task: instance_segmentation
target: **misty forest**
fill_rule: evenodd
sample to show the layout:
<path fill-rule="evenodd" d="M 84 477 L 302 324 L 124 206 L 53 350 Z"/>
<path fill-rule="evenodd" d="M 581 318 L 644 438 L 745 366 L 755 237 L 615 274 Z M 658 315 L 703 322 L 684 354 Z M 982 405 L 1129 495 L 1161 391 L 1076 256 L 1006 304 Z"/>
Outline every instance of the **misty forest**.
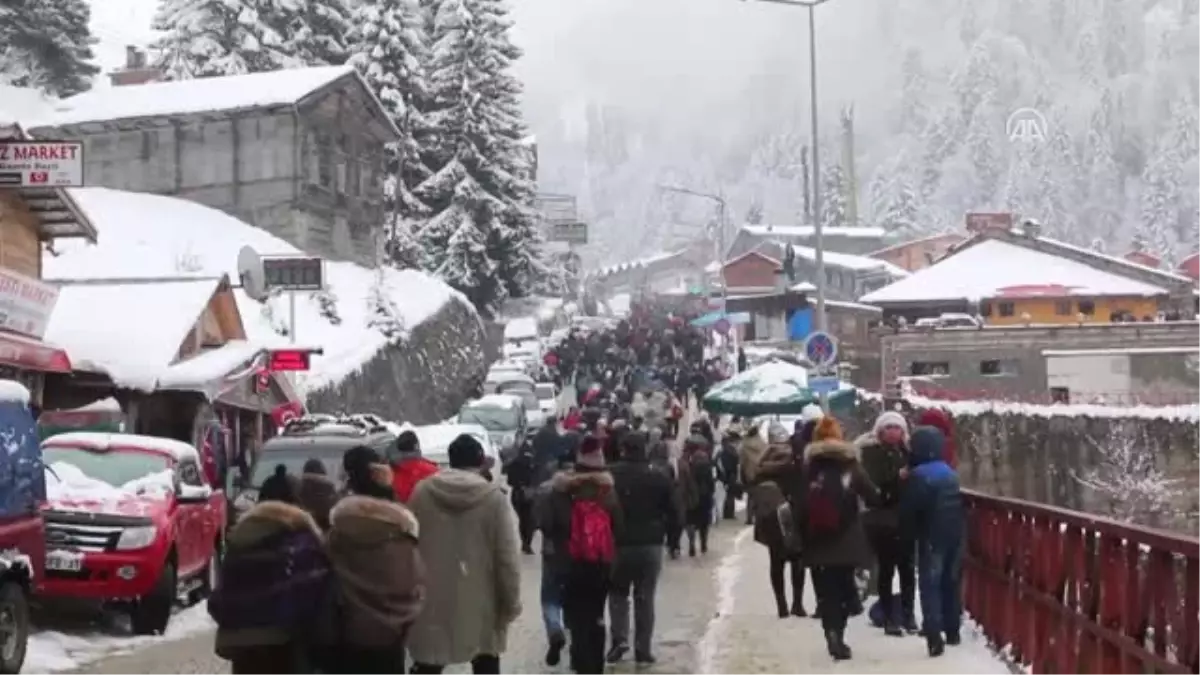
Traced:
<path fill-rule="evenodd" d="M 833 0 L 817 9 L 822 219 L 826 225 L 882 225 L 900 238 L 961 227 L 966 211 L 1008 210 L 1041 221 L 1048 236 L 1121 253 L 1135 245 L 1174 262 L 1196 249 L 1198 220 L 1197 93 L 1198 5 L 1190 0 L 921 0 Z M 625 260 L 691 239 L 715 218 L 711 203 L 667 193 L 660 185 L 678 185 L 726 196 L 732 223 L 798 224 L 810 220 L 803 187 L 810 177 L 807 16 L 804 9 L 757 2 L 611 2 L 575 24 L 553 32 L 560 61 L 575 61 L 574 68 L 531 64 L 528 116 L 538 135 L 540 189 L 578 195 L 581 215 L 592 223 L 591 263 Z M 1005 126 L 1010 114 L 1031 107 L 1045 119 L 1044 137 L 1013 142 Z M 535 43 L 527 49 L 534 58 L 546 49 Z"/>

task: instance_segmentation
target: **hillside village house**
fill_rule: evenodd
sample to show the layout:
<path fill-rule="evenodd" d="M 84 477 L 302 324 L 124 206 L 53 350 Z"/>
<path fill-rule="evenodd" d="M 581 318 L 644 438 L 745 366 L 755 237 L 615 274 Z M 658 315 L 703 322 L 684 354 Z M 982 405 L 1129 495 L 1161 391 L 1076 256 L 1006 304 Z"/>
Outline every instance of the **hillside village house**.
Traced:
<path fill-rule="evenodd" d="M 1049 324 L 1153 320 L 1161 312 L 1184 319 L 1194 316 L 1193 281 L 1182 275 L 1149 267 L 1042 237 L 1036 223 L 1027 222 L 1020 230 L 993 228 L 980 230 L 938 262 L 888 286 L 864 295 L 859 301 L 883 309 L 885 322 L 902 317 L 909 322 L 946 313 L 979 313 L 988 325 Z"/>
<path fill-rule="evenodd" d="M 930 266 L 945 255 L 952 248 L 960 244 L 967 238 L 967 234 L 956 232 L 945 232 L 892 245 L 871 253 L 870 257 L 890 263 L 911 272 Z"/>
<path fill-rule="evenodd" d="M 43 405 L 46 376 L 51 373 L 70 374 L 72 366 L 68 353 L 61 346 L 46 338 L 47 328 L 58 309 L 59 291 L 55 286 L 42 280 L 42 263 L 43 247 L 63 238 L 82 238 L 95 242 L 97 229 L 73 200 L 67 188 L 0 187 L 0 378 L 19 381 L 30 390 L 35 404 Z M 0 123 L 0 140 L 27 138 L 19 126 Z"/>
<path fill-rule="evenodd" d="M 94 89 L 61 101 L 52 113 L 26 125 L 36 138 L 84 140 L 85 174 L 88 185 L 176 196 L 217 208 L 265 230 L 312 254 L 375 265 L 384 226 L 383 197 L 384 146 L 399 139 L 399 133 L 364 80 L 352 67 L 316 67 L 163 83 L 139 76 L 113 81 L 120 86 Z"/>
<path fill-rule="evenodd" d="M 731 260 L 770 241 L 776 241 L 810 248 L 815 246 L 815 229 L 809 226 L 763 225 L 743 225 L 735 236 L 726 253 L 726 259 Z M 856 226 L 852 227 L 823 227 L 822 237 L 823 245 L 826 251 L 859 255 L 865 255 L 882 248 L 888 243 L 886 231 L 881 227 Z"/>

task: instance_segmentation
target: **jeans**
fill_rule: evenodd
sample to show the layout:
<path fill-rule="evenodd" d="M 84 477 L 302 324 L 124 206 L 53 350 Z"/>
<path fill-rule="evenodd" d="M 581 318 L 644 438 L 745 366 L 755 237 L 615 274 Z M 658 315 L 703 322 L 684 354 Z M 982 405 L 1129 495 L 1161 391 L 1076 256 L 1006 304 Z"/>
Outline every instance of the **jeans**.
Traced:
<path fill-rule="evenodd" d="M 514 495 L 511 502 L 518 519 L 518 523 L 519 535 L 523 552 L 527 552 L 531 550 L 532 541 L 536 530 L 533 513 L 533 500 L 518 498 Z"/>
<path fill-rule="evenodd" d="M 547 638 L 565 635 L 563 612 L 564 575 L 561 569 L 563 563 L 548 555 L 543 554 L 540 593 L 541 610 Z"/>
<path fill-rule="evenodd" d="M 781 614 L 789 609 L 799 609 L 803 607 L 803 598 L 806 568 L 803 563 L 800 553 L 787 550 L 781 547 L 772 547 L 768 549 L 769 555 L 769 572 L 771 585 L 775 596 L 778 608 Z M 785 582 L 785 567 L 789 567 L 793 593 L 792 604 L 788 606 Z"/>
<path fill-rule="evenodd" d="M 937 546 L 929 542 L 921 542 L 918 548 L 918 569 L 923 630 L 927 636 L 942 632 L 955 636 L 960 632 L 962 608 L 961 601 L 961 540 L 949 542 L 938 542 Z"/>
<path fill-rule="evenodd" d="M 875 579 L 878 596 L 888 619 L 902 624 L 907 617 L 912 617 L 915 604 L 916 576 L 914 566 L 915 545 L 911 539 L 903 538 L 894 532 L 873 533 L 870 540 L 877 559 L 877 569 Z M 897 607 L 893 589 L 893 576 L 899 576 L 900 592 L 900 603 Z"/>
<path fill-rule="evenodd" d="M 662 547 L 655 545 L 622 547 L 618 548 L 613 577 L 613 583 L 609 599 L 609 613 L 611 621 L 611 642 L 613 646 L 629 644 L 630 603 L 629 598 L 632 589 L 635 631 L 634 650 L 637 655 L 650 654 L 655 620 L 655 600 L 656 586 L 662 567 Z"/>
<path fill-rule="evenodd" d="M 571 563 L 566 575 L 563 600 L 564 617 L 570 634 L 570 669 L 581 675 L 603 673 L 605 668 L 605 605 L 611 582 L 611 568 L 607 563 Z"/>
<path fill-rule="evenodd" d="M 845 629 L 848 617 L 853 613 L 854 607 L 858 600 L 854 566 L 839 565 L 835 566 L 815 566 L 811 568 L 814 586 L 821 615 L 822 626 L 825 631 L 841 631 Z"/>
<path fill-rule="evenodd" d="M 500 659 L 498 655 L 478 655 L 471 660 L 472 673 L 476 675 L 498 675 L 500 671 Z M 444 671 L 445 665 L 414 663 L 409 672 L 415 675 L 439 675 Z"/>

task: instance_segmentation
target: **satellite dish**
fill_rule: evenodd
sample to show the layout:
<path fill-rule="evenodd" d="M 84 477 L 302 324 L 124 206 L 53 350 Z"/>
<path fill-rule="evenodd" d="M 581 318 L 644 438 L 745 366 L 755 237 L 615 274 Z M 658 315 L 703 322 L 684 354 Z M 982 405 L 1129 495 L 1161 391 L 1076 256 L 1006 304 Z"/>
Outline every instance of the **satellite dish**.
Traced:
<path fill-rule="evenodd" d="M 241 286 L 246 295 L 257 301 L 264 301 L 268 296 L 262 259 L 255 249 L 247 245 L 240 249 L 237 259 L 237 268 Z"/>

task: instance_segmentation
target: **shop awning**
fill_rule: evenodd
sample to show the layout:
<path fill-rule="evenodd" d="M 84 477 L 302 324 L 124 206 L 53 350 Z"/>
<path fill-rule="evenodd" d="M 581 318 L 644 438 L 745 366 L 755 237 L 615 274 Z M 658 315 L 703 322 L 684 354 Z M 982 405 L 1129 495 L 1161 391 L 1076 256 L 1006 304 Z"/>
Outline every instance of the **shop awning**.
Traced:
<path fill-rule="evenodd" d="M 72 365 L 66 351 L 54 345 L 29 337 L 7 332 L 0 332 L 0 364 L 22 369 L 42 372 L 67 374 L 72 372 Z"/>

